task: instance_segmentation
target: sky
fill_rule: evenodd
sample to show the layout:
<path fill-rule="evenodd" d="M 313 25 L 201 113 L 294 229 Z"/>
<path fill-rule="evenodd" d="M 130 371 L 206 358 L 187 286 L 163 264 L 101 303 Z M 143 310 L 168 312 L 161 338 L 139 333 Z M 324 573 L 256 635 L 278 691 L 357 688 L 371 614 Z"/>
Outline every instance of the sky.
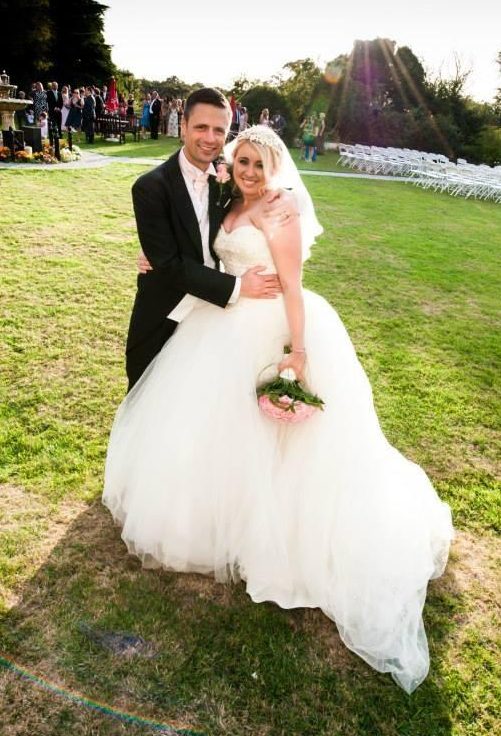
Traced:
<path fill-rule="evenodd" d="M 476 100 L 491 102 L 501 82 L 497 55 L 501 50 L 501 0 L 376 0 L 350 0 L 340 3 L 335 0 L 286 0 L 243 0 L 218 5 L 201 0 L 102 0 L 108 7 L 105 16 L 105 39 L 112 47 L 113 60 L 118 67 L 128 69 L 137 77 L 161 80 L 173 75 L 190 84 L 201 82 L 209 86 L 231 87 L 233 80 L 242 75 L 250 79 L 266 80 L 279 73 L 286 62 L 311 57 L 321 66 L 341 53 L 349 53 L 355 39 L 391 38 L 400 46 L 409 46 L 432 77 L 452 75 L 455 57 L 459 58 L 463 69 L 472 69 L 465 91 Z"/>

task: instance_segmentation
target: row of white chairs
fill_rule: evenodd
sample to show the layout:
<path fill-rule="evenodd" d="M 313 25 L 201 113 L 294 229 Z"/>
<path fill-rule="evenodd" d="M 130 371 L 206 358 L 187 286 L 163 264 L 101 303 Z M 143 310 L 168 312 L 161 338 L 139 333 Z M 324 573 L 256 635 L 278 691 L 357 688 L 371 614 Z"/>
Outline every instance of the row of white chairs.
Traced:
<path fill-rule="evenodd" d="M 339 144 L 338 149 L 341 164 L 362 172 L 374 175 L 387 175 L 405 177 L 413 179 L 415 184 L 424 188 L 448 193 L 454 196 L 471 197 L 501 202 L 501 166 L 474 165 L 461 158 L 454 164 L 446 155 L 408 149 L 388 148 L 372 146 Z"/>

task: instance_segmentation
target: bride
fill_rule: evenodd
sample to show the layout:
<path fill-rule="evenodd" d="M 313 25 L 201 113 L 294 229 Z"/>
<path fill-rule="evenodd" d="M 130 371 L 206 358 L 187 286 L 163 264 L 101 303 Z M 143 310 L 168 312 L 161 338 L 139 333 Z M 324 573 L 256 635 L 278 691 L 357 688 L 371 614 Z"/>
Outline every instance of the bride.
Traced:
<path fill-rule="evenodd" d="M 301 286 L 302 265 L 320 228 L 310 198 L 282 141 L 270 128 L 255 126 L 240 133 L 227 150 L 238 195 L 217 236 L 215 248 L 227 272 L 238 276 L 260 263 L 279 275 L 284 295 L 272 301 L 242 298 L 224 310 L 200 299 L 119 407 L 112 431 L 107 456 L 103 501 L 122 528 L 122 537 L 130 552 L 138 555 L 146 566 L 214 574 L 217 580 L 242 579 L 253 602 L 272 601 L 284 608 L 318 607 L 335 622 L 344 643 L 378 671 L 387 672 L 409 693 L 425 679 L 430 662 L 422 615 L 428 580 L 443 573 L 453 532 L 449 508 L 440 501 L 424 471 L 401 455 L 383 436 L 373 404 L 371 388 L 340 317 L 324 299 Z M 288 367 L 325 401 L 325 409 L 302 424 L 278 425 L 259 412 L 255 389 L 270 363 L 280 370 Z M 275 229 L 263 215 L 264 192 L 275 187 L 293 187 L 301 217 Z M 292 353 L 283 356 L 285 344 L 291 345 Z"/>

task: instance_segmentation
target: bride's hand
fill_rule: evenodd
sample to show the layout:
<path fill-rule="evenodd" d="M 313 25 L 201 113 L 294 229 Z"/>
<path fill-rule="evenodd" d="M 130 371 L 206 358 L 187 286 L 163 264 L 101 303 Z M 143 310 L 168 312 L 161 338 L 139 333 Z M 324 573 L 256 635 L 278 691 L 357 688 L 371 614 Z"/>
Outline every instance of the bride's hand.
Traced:
<path fill-rule="evenodd" d="M 268 221 L 268 225 L 281 226 L 288 225 L 295 217 L 299 216 L 296 200 L 290 192 L 283 190 L 274 190 L 266 193 L 265 198 L 265 202 L 262 212 L 263 218 Z"/>
<path fill-rule="evenodd" d="M 145 274 L 154 269 L 153 268 L 146 257 L 143 251 L 140 250 L 137 260 L 137 269 L 140 274 Z"/>
<path fill-rule="evenodd" d="M 285 356 L 284 358 L 278 366 L 278 371 L 279 373 L 288 368 L 291 368 L 294 372 L 298 381 L 304 381 L 304 371 L 306 360 L 306 352 L 295 352 L 293 351 Z"/>

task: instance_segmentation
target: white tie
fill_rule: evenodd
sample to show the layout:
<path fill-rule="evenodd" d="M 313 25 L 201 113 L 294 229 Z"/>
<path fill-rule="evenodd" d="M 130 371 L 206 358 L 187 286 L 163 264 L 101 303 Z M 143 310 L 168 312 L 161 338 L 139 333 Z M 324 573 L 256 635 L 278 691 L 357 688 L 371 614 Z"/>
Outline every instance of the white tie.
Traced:
<path fill-rule="evenodd" d="M 194 190 L 200 201 L 202 198 L 203 192 L 208 180 L 209 174 L 208 172 L 201 172 L 193 179 L 193 184 Z"/>

